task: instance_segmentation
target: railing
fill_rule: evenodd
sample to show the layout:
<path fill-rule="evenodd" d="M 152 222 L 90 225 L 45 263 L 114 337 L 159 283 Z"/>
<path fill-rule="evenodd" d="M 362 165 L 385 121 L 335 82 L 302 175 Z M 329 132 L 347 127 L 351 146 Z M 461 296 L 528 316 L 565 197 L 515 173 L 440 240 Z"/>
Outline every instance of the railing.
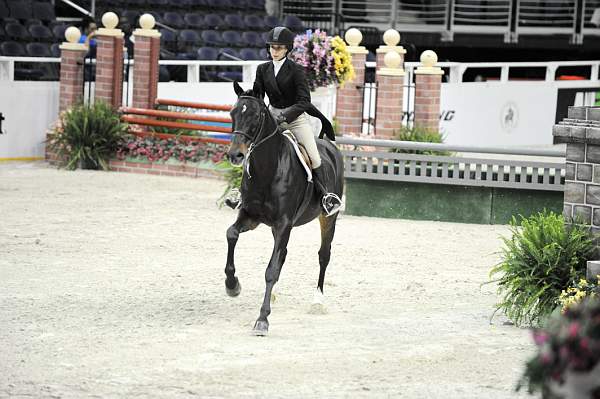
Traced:
<path fill-rule="evenodd" d="M 600 35 L 600 1 L 596 0 L 450 0 L 426 0 L 422 1 L 408 0 L 326 0 L 304 2 L 318 5 L 313 11 L 308 5 L 298 8 L 303 2 L 283 0 L 282 13 L 298 15 L 310 27 L 317 21 L 330 21 L 328 26 L 321 26 L 333 32 L 340 32 L 352 26 L 370 26 L 384 30 L 390 27 L 403 31 L 430 32 L 440 32 L 446 40 L 452 40 L 454 33 L 493 34 L 503 34 L 506 42 L 517 42 L 520 35 L 551 35 L 560 34 L 571 35 L 573 43 L 581 44 L 585 35 Z"/>
<path fill-rule="evenodd" d="M 345 178 L 349 178 L 411 182 L 488 187 L 498 187 L 537 190 L 564 191 L 565 162 L 562 158 L 560 162 L 541 161 L 539 157 L 565 157 L 564 151 L 554 150 L 455 146 L 442 144 L 420 143 L 385 140 L 366 140 L 342 137 L 337 139 L 337 144 L 342 144 L 346 148 L 342 150 L 344 157 Z M 451 155 L 421 155 L 410 153 L 390 152 L 389 149 L 416 151 L 441 151 L 446 152 L 455 151 L 482 154 L 520 155 L 529 159 L 512 159 L 485 157 L 470 157 Z M 362 151 L 359 146 L 380 147 L 377 151 Z M 347 148 L 354 145 L 354 149 Z"/>

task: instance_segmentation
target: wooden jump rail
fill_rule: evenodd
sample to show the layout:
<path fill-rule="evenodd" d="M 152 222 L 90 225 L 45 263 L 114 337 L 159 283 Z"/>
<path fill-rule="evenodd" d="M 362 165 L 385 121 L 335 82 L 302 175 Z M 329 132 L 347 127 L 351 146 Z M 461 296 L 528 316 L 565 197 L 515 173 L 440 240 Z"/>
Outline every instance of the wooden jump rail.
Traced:
<path fill-rule="evenodd" d="M 223 111 L 230 111 L 233 107 L 230 105 L 222 105 L 203 103 L 190 102 L 174 100 L 166 99 L 157 99 L 156 102 L 157 105 L 175 106 L 180 107 L 199 109 L 203 109 Z"/>
<path fill-rule="evenodd" d="M 178 120 L 208 122 L 225 123 L 231 123 L 231 118 L 206 115 L 201 115 L 170 111 L 124 107 L 120 109 L 122 114 L 121 119 L 125 122 L 137 125 L 201 131 L 214 132 L 231 133 L 231 127 L 216 126 L 176 121 Z M 181 107 L 222 111 L 229 111 L 232 107 L 229 105 L 221 105 L 189 102 L 183 101 L 157 99 L 155 104 Z M 166 139 L 174 138 L 178 137 L 183 140 L 190 141 L 199 141 L 218 144 L 230 144 L 230 140 L 215 138 L 177 135 L 165 133 L 149 132 L 141 132 L 137 131 L 132 133 L 139 136 L 151 136 Z M 173 121 L 155 119 L 158 118 L 165 118 L 176 119 Z"/>

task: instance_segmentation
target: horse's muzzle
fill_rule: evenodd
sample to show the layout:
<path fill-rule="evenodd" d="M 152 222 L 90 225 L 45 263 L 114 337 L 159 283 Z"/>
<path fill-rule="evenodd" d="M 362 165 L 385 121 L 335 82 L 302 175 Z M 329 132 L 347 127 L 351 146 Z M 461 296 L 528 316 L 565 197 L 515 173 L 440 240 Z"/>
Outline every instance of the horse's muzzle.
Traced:
<path fill-rule="evenodd" d="M 242 164 L 244 160 L 245 154 L 240 151 L 229 151 L 228 154 L 229 160 L 232 165 L 238 166 Z"/>

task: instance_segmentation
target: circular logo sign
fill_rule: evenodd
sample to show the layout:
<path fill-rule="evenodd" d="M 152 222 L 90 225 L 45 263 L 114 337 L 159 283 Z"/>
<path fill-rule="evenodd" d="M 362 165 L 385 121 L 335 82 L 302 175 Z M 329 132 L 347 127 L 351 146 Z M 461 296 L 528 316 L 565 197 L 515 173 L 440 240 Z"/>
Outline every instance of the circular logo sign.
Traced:
<path fill-rule="evenodd" d="M 517 105 L 513 102 L 507 102 L 502 108 L 500 115 L 500 121 L 502 128 L 505 132 L 510 133 L 517 127 L 518 123 L 518 117 L 519 117 Z"/>

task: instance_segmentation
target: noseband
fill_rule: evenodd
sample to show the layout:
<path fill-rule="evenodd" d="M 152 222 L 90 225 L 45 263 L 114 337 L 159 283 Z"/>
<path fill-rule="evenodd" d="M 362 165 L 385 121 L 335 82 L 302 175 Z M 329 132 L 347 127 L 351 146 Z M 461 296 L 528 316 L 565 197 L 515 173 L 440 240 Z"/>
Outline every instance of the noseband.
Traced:
<path fill-rule="evenodd" d="M 246 170 L 249 178 L 253 178 L 250 174 L 249 165 L 249 161 L 251 153 L 260 145 L 276 134 L 278 130 L 277 123 L 274 130 L 274 131 L 265 137 L 256 142 L 256 138 L 245 132 L 238 130 L 232 131 L 232 134 L 240 135 L 246 138 L 250 143 L 245 159 L 246 166 Z M 261 107 L 258 126 L 256 136 L 262 129 L 266 115 L 265 114 L 265 110 Z M 239 99 L 251 99 L 255 101 L 262 101 L 257 98 L 252 96 L 240 96 Z M 266 112 L 269 112 L 267 108 Z"/>

